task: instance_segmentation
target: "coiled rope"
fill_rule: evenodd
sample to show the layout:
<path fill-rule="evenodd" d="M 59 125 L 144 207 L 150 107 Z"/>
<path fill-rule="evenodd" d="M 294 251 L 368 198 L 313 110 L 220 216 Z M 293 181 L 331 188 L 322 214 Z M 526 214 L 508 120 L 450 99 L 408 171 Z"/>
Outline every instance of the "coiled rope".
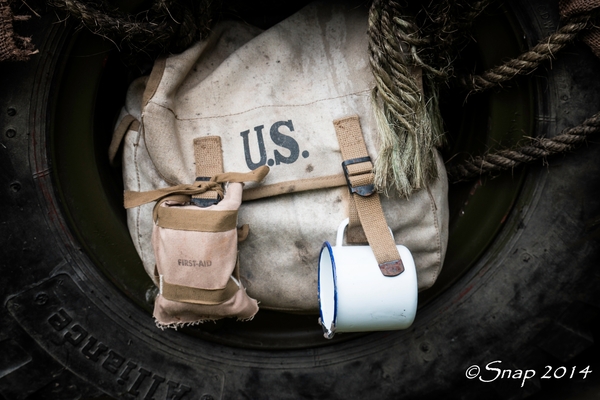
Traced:
<path fill-rule="evenodd" d="M 544 62 L 554 58 L 557 52 L 581 36 L 596 55 L 600 57 L 600 31 L 597 27 L 596 22 L 600 5 L 600 0 L 559 0 L 559 6 L 564 25 L 555 33 L 542 40 L 530 50 L 502 65 L 493 68 L 480 75 L 459 78 L 459 82 L 472 93 L 497 87 L 519 75 L 530 74 Z M 521 165 L 554 155 L 570 151 L 586 141 L 589 135 L 596 134 L 600 131 L 600 113 L 597 113 L 578 126 L 565 130 L 553 138 L 532 138 L 528 144 L 515 148 L 502 150 L 465 160 L 458 164 L 446 166 L 451 182 L 459 182 L 477 178 L 483 175 L 517 167 Z"/>
<path fill-rule="evenodd" d="M 407 197 L 414 191 L 424 187 L 438 174 L 435 158 L 435 149 L 443 144 L 443 123 L 439 108 L 439 85 L 447 80 L 452 74 L 451 53 L 460 46 L 466 30 L 491 1 L 487 0 L 458 2 L 447 0 L 438 1 L 427 11 L 411 11 L 394 0 L 374 0 L 369 11 L 369 40 L 370 62 L 376 85 L 372 92 L 373 108 L 380 139 L 380 150 L 375 165 L 375 181 L 378 189 L 387 194 L 391 192 Z"/>
<path fill-rule="evenodd" d="M 400 8 L 396 1 L 374 0 L 369 15 L 369 39 L 370 61 L 376 85 L 372 92 L 373 107 L 381 142 L 379 155 L 375 163 L 375 182 L 378 188 L 384 192 L 395 191 L 404 196 L 408 197 L 412 191 L 424 187 L 433 178 L 437 176 L 437 170 L 435 162 L 435 148 L 441 144 L 442 133 L 440 127 L 432 123 L 432 113 L 428 112 L 427 101 L 423 99 L 419 82 L 421 75 L 413 70 L 416 64 L 407 62 L 416 43 L 421 43 L 420 39 L 404 33 L 405 31 L 416 32 L 416 28 L 413 23 L 396 17 Z"/>
<path fill-rule="evenodd" d="M 169 52 L 177 53 L 183 51 L 197 41 L 207 36 L 210 31 L 213 13 L 218 7 L 219 1 L 201 0 L 157 0 L 150 9 L 133 15 L 109 8 L 102 2 L 71 0 L 49 0 L 48 4 L 59 10 L 65 11 L 93 33 L 111 40 L 120 48 L 125 48 L 136 53 L 143 52 L 155 56 Z"/>
<path fill-rule="evenodd" d="M 515 168 L 521 164 L 531 162 L 560 153 L 568 152 L 585 142 L 589 135 L 600 133 L 600 113 L 597 113 L 578 126 L 565 130 L 555 137 L 549 138 L 533 138 L 529 144 L 513 149 L 502 150 L 482 156 L 478 156 L 455 165 L 447 166 L 447 172 L 453 183 L 477 178 L 483 174 Z"/>
<path fill-rule="evenodd" d="M 493 88 L 516 77 L 516 76 L 530 74 L 539 67 L 542 63 L 551 59 L 561 50 L 567 45 L 575 40 L 579 34 L 587 28 L 591 15 L 582 15 L 574 17 L 570 20 L 555 33 L 550 35 L 541 41 L 530 50 L 511 60 L 502 65 L 494 67 L 480 75 L 472 75 L 460 78 L 460 83 L 473 93 L 482 91 Z"/>
<path fill-rule="evenodd" d="M 416 10 L 408 10 L 412 3 L 401 6 L 396 0 L 374 0 L 369 13 L 369 43 L 370 61 L 376 83 L 373 93 L 373 107 L 381 136 L 380 154 L 375 164 L 376 183 L 383 192 L 395 191 L 404 197 L 424 186 L 437 175 L 434 152 L 443 142 L 443 125 L 438 108 L 438 87 L 454 77 L 451 61 L 467 40 L 466 34 L 474 19 L 494 0 L 464 1 L 439 0 Z M 68 13 L 93 32 L 111 39 L 118 45 L 149 53 L 179 52 L 208 34 L 217 3 L 210 0 L 157 0 L 151 9 L 133 16 L 109 9 L 101 3 L 79 0 L 49 0 L 49 4 Z M 581 36 L 600 58 L 600 29 L 595 28 L 600 0 L 559 0 L 563 24 L 561 28 L 518 57 L 478 75 L 463 76 L 456 79 L 470 93 L 483 91 L 500 86 L 519 75 L 530 74 L 543 63 L 553 58 L 561 49 Z M 468 180 L 487 173 L 514 168 L 521 164 L 571 150 L 586 140 L 587 136 L 598 132 L 600 116 L 596 114 L 577 127 L 569 129 L 552 138 L 535 138 L 527 145 L 471 158 L 454 165 L 446 165 L 452 182 Z M 421 69 L 423 76 L 422 88 L 413 74 L 415 69 Z"/>

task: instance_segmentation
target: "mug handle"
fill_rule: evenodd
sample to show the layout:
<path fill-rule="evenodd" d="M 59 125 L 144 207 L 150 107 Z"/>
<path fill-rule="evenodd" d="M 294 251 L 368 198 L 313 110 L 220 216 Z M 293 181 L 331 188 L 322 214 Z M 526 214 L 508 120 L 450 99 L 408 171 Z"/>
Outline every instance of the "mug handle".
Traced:
<path fill-rule="evenodd" d="M 349 223 L 349 218 L 345 218 L 340 224 L 338 228 L 336 242 L 336 247 L 341 247 L 343 243 L 343 238 L 345 230 L 345 229 Z"/>
<path fill-rule="evenodd" d="M 340 224 L 338 228 L 335 247 L 341 247 L 343 244 L 343 238 L 345 230 L 345 229 L 349 223 L 349 218 L 345 218 Z M 389 226 L 388 225 L 388 229 L 392 237 L 393 239 L 394 237 L 393 232 Z"/>

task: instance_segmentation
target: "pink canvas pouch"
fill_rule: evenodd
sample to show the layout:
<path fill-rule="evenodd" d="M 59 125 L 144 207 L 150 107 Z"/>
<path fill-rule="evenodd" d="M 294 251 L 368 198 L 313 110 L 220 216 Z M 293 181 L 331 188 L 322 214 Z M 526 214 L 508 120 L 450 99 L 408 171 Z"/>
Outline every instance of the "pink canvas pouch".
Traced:
<path fill-rule="evenodd" d="M 241 320 L 251 320 L 259 309 L 257 301 L 249 297 L 239 278 L 238 242 L 244 239 L 247 232 L 247 226 L 237 229 L 238 211 L 242 202 L 243 180 L 261 180 L 268 171 L 268 167 L 246 174 L 221 174 L 212 178 L 210 182 L 172 187 L 149 192 L 126 192 L 125 207 L 133 207 L 151 201 L 158 200 L 154 208 L 152 242 L 156 263 L 154 277 L 160 291 L 155 300 L 154 317 L 157 325 L 162 328 L 169 327 L 175 328 L 227 317 L 235 317 Z M 190 197 L 210 190 L 225 192 L 219 203 L 205 207 L 195 206 Z M 227 182 L 224 191 L 220 188 L 219 182 Z"/>
<path fill-rule="evenodd" d="M 158 204 L 152 238 L 159 284 L 159 293 L 155 300 L 154 317 L 159 326 L 177 326 L 228 317 L 234 317 L 245 320 L 251 319 L 258 310 L 257 301 L 249 297 L 240 283 L 237 265 L 238 259 L 237 244 L 238 240 L 237 223 L 237 214 L 241 203 L 242 191 L 242 183 L 230 183 L 227 187 L 224 199 L 215 205 L 204 208 L 175 201 L 167 200 Z"/>

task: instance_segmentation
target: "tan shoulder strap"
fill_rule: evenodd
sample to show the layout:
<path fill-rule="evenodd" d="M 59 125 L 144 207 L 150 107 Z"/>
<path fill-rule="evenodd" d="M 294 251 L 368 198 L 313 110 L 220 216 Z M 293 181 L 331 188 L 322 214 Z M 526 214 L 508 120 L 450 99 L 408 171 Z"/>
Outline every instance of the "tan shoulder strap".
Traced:
<path fill-rule="evenodd" d="M 346 180 L 343 174 L 338 174 L 336 175 L 332 175 L 286 181 L 272 184 L 258 186 L 244 190 L 242 199 L 244 201 L 248 201 L 277 196 L 313 190 L 338 187 L 347 186 Z"/>
<path fill-rule="evenodd" d="M 193 140 L 194 148 L 194 152 L 196 176 L 196 181 L 210 181 L 211 177 L 224 172 L 223 167 L 223 159 L 221 141 L 220 136 L 207 136 L 197 138 Z M 216 204 L 220 201 L 223 190 L 221 185 L 213 189 L 209 190 L 203 193 L 192 196 L 192 202 L 201 207 L 207 207 Z"/>
<path fill-rule="evenodd" d="M 131 208 L 162 199 L 168 196 L 175 195 L 182 195 L 191 196 L 207 192 L 209 190 L 217 190 L 219 184 L 227 182 L 261 182 L 270 170 L 268 166 L 262 166 L 254 170 L 246 173 L 223 173 L 215 175 L 208 181 L 197 181 L 192 184 L 184 184 L 145 192 L 125 191 L 124 196 L 124 208 Z"/>
<path fill-rule="evenodd" d="M 150 100 L 155 94 L 158 87 L 162 79 L 164 72 L 166 68 L 166 58 L 161 58 L 156 60 L 154 64 L 151 72 L 146 82 L 146 86 L 144 92 L 142 96 L 142 108 L 145 108 L 148 104 Z"/>
<path fill-rule="evenodd" d="M 115 166 L 115 158 L 127 132 L 130 130 L 138 131 L 140 125 L 138 120 L 130 114 L 126 114 L 121 120 L 115 130 L 110 144 L 108 153 L 110 165 Z"/>
<path fill-rule="evenodd" d="M 108 153 L 110 165 L 114 166 L 117 153 L 128 130 L 138 131 L 140 123 L 136 118 L 129 114 L 126 114 L 121 120 L 115 130 L 110 144 Z M 142 109 L 148 104 L 149 100 L 153 97 L 160 82 L 166 66 L 166 58 L 156 60 L 150 75 L 146 81 L 146 86 L 142 96 Z"/>
<path fill-rule="evenodd" d="M 369 244 L 373 251 L 382 273 L 386 276 L 396 276 L 404 271 L 404 267 L 392 235 L 391 235 L 384 215 L 379 196 L 374 186 L 373 165 L 366 148 L 358 116 L 353 116 L 333 121 L 343 159 L 342 165 L 351 195 L 351 200 L 355 205 L 358 216 Z"/>

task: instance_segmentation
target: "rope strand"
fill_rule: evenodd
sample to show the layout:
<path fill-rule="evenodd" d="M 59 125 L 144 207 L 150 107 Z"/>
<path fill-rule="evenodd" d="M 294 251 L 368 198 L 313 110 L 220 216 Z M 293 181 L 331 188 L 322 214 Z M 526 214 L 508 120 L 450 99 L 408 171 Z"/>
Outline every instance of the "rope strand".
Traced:
<path fill-rule="evenodd" d="M 394 1 L 374 0 L 369 15 L 369 43 L 370 61 L 376 85 L 372 92 L 373 109 L 380 139 L 380 152 L 375 164 L 375 183 L 379 190 L 387 194 L 391 192 L 407 197 L 415 190 L 425 187 L 430 180 L 437 176 L 437 168 L 435 160 L 435 148 L 441 144 L 441 135 L 436 117 L 432 114 L 438 113 L 436 98 L 430 94 L 436 91 L 428 87 L 426 92 L 421 86 L 421 70 L 411 55 L 416 54 L 416 44 L 423 44 L 423 39 L 418 36 L 416 26 L 405 18 L 398 3 Z"/>
<path fill-rule="evenodd" d="M 103 4 L 90 1 L 68 0 L 49 0 L 49 4 L 57 9 L 65 11 L 78 20 L 93 33 L 105 37 L 119 45 L 124 45 L 136 52 L 143 51 L 149 53 L 181 52 L 185 49 L 208 34 L 214 6 L 211 1 L 189 0 L 157 0 L 151 9 L 133 16 L 114 9 L 107 9 Z"/>
<path fill-rule="evenodd" d="M 508 61 L 502 65 L 494 67 L 480 75 L 474 75 L 464 76 L 459 78 L 459 83 L 468 89 L 472 93 L 483 91 L 500 85 L 514 78 L 519 75 L 524 75 L 529 74 L 536 70 L 542 63 L 554 57 L 556 53 L 575 40 L 578 35 L 587 28 L 590 20 L 590 14 L 586 15 L 580 15 L 569 19 L 567 24 L 562 27 L 555 33 L 550 35 L 542 40 L 530 50 L 522 54 L 516 58 Z"/>
<path fill-rule="evenodd" d="M 455 165 L 446 166 L 450 180 L 454 183 L 473 179 L 489 173 L 516 168 L 522 164 L 531 162 L 536 160 L 572 150 L 586 141 L 589 136 L 600 132 L 600 111 L 578 126 L 564 130 L 562 133 L 552 138 L 533 138 L 529 144 L 516 149 L 502 150 L 482 156 L 478 156 Z"/>

